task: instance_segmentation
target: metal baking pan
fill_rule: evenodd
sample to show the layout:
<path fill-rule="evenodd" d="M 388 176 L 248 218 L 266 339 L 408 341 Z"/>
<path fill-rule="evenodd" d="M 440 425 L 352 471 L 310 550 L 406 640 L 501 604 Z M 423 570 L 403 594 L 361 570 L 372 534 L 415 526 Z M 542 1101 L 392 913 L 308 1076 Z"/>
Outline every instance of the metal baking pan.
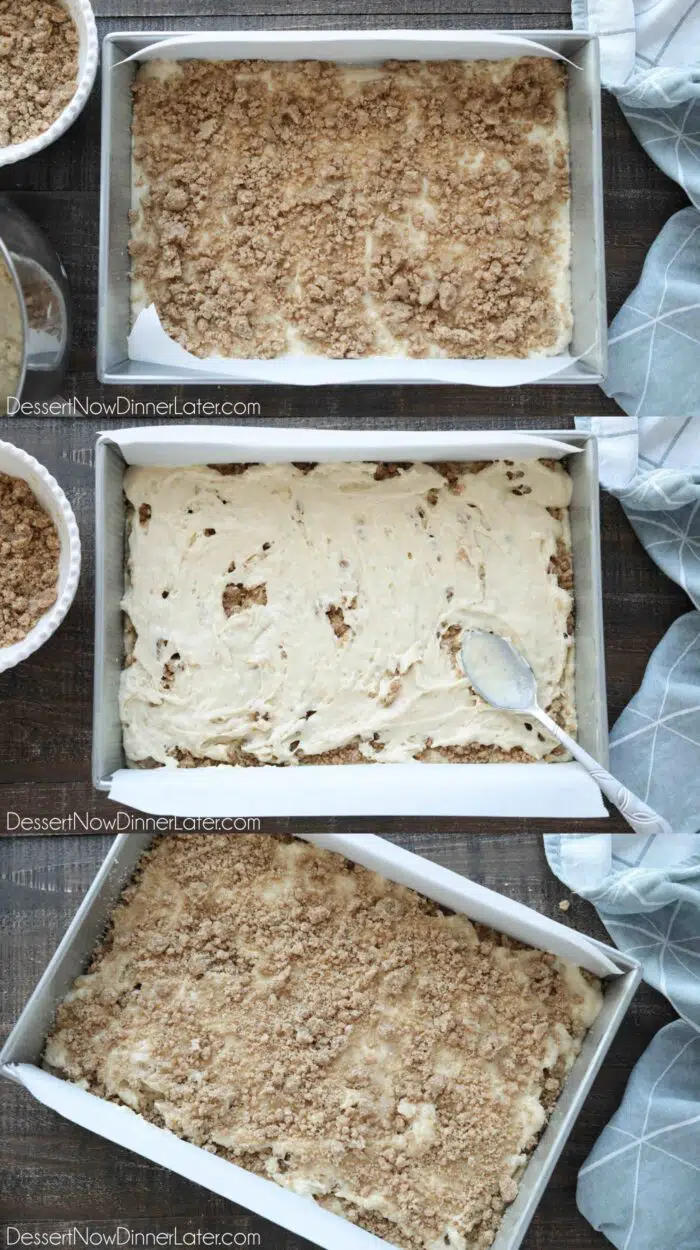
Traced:
<path fill-rule="evenodd" d="M 127 444 L 116 430 L 97 439 L 96 470 L 96 605 L 92 781 L 99 790 L 110 791 L 114 774 L 126 767 L 119 712 L 119 685 L 123 665 L 123 620 L 120 606 L 124 586 L 125 501 L 122 484 L 126 460 L 118 441 L 129 447 L 129 435 L 137 436 L 142 458 L 145 448 L 149 463 L 211 463 L 215 461 L 379 459 L 379 460 L 477 460 L 523 455 L 526 446 L 532 456 L 549 454 L 543 440 L 554 439 L 581 450 L 567 459 L 573 490 L 570 510 L 576 613 L 576 683 L 579 740 L 588 752 L 605 764 L 607 760 L 608 729 L 603 636 L 597 442 L 594 436 L 569 430 L 555 432 L 380 432 L 170 426 L 126 432 Z M 530 772 L 538 800 L 548 783 L 564 782 L 560 769 L 579 768 L 578 764 L 435 764 L 354 766 L 353 792 L 368 778 L 381 774 L 381 794 L 367 798 L 364 815 L 403 814 L 400 804 L 407 793 L 406 770 L 427 784 L 430 769 L 439 769 L 440 790 L 447 803 L 448 788 L 455 787 L 454 808 L 444 814 L 510 815 L 501 804 L 507 772 L 500 773 L 502 785 L 494 788 L 489 769 L 515 770 L 518 783 Z M 299 769 L 230 769 L 238 775 L 240 787 L 253 784 L 241 774 L 266 772 L 265 804 L 280 792 L 280 814 L 289 815 L 360 815 L 360 809 L 344 809 L 341 790 L 350 765 L 330 765 L 302 769 L 305 799 L 312 799 L 315 784 L 325 786 L 319 810 L 298 807 L 283 786 Z M 477 770 L 487 769 L 491 808 L 470 807 L 469 783 L 476 784 Z M 422 806 L 420 796 L 412 795 L 411 815 L 434 814 L 433 795 L 427 792 Z M 596 812 L 558 807 L 551 815 L 588 816 L 605 814 L 594 786 Z M 249 811 L 243 810 L 243 794 L 235 796 L 236 815 L 266 816 L 278 813 L 254 804 Z M 170 791 L 183 770 L 167 770 Z M 548 815 L 542 806 L 528 810 L 527 815 Z M 135 770 L 141 781 L 154 775 Z M 208 769 L 209 788 L 216 782 Z M 170 814 L 191 814 L 169 808 Z"/>
<path fill-rule="evenodd" d="M 383 59 L 441 59 L 459 56 L 459 42 L 489 36 L 531 39 L 568 58 L 578 69 L 568 68 L 568 108 L 570 139 L 572 251 L 571 273 L 574 325 L 571 352 L 578 360 L 542 383 L 591 385 L 604 379 L 607 368 L 607 320 L 605 286 L 599 50 L 597 37 L 585 32 L 557 31 L 427 31 L 231 32 L 237 57 L 281 60 L 298 58 L 364 61 Z M 160 32 L 121 32 L 108 35 L 103 43 L 101 206 L 97 367 L 98 379 L 107 384 L 205 384 L 226 381 L 220 374 L 129 361 L 127 343 L 131 322 L 130 307 L 129 212 L 131 205 L 131 89 L 137 66 L 123 60 L 151 45 L 174 37 L 192 39 L 200 56 L 207 54 L 207 32 Z"/>
<path fill-rule="evenodd" d="M 308 1201 L 176 1138 L 171 1134 L 38 1069 L 57 1006 L 87 964 L 105 929 L 115 904 L 153 835 L 128 834 L 117 837 L 81 906 L 1 1052 L 1 1074 L 24 1084 L 34 1096 L 70 1119 L 201 1184 L 329 1250 L 391 1250 L 389 1244 Z M 548 1124 L 524 1172 L 517 1197 L 507 1210 L 491 1250 L 518 1250 L 550 1176 L 639 983 L 642 974 L 637 961 L 476 883 L 372 835 L 303 835 L 311 842 L 338 852 L 453 909 L 529 943 L 590 965 L 605 971 L 603 1008 L 585 1039 Z M 570 946 L 581 941 L 589 952 L 580 956 Z"/>

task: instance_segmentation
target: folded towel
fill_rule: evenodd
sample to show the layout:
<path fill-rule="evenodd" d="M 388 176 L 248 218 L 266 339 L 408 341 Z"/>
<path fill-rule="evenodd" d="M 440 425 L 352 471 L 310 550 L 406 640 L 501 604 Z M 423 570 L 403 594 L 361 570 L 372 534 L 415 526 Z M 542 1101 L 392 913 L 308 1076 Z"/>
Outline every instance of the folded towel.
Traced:
<path fill-rule="evenodd" d="M 684 189 L 692 206 L 672 217 L 650 250 L 640 282 L 609 328 L 610 366 L 604 390 L 629 414 L 695 414 L 700 412 L 700 170 L 700 2 L 694 0 L 602 0 L 573 0 L 573 28 L 591 30 L 600 36 L 602 83 L 615 95 L 633 131 L 650 157 Z"/>
<path fill-rule="evenodd" d="M 688 207 L 672 216 L 660 233 L 648 253 L 639 283 L 610 325 L 608 338 L 609 352 L 608 374 L 602 389 L 628 414 L 665 413 L 700 415 L 700 212 Z"/>
<path fill-rule="evenodd" d="M 696 608 L 678 619 L 651 656 L 642 686 L 611 733 L 611 767 L 617 776 L 670 820 L 674 835 L 546 836 L 545 848 L 552 871 L 570 888 L 592 902 L 618 947 L 641 960 L 645 979 L 668 997 L 681 1019 L 660 1031 L 634 1070 L 619 1110 L 601 1135 L 579 1175 L 577 1199 L 581 1212 L 621 1250 L 700 1250 L 700 858 L 700 610 L 700 417 L 579 418 L 577 425 L 598 434 L 601 483 L 618 496 L 642 543 L 659 566 L 685 589 Z"/>

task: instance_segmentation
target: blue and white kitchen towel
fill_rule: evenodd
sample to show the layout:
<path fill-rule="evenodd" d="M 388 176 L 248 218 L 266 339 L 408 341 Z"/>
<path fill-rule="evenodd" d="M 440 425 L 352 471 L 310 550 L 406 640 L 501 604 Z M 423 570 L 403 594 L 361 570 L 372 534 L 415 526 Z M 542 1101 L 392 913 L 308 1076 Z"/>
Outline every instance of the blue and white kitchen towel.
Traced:
<path fill-rule="evenodd" d="M 545 837 L 547 857 L 554 873 L 572 889 L 593 903 L 617 946 L 642 961 L 645 979 L 667 997 L 681 1018 L 660 1031 L 632 1073 L 621 1107 L 603 1132 L 580 1173 L 577 1194 L 579 1209 L 620 1250 L 700 1250 L 700 417 L 611 417 L 578 419 L 577 424 L 598 434 L 602 483 L 619 498 L 642 543 L 659 566 L 685 589 L 694 608 L 678 619 L 652 654 L 641 689 L 615 725 L 611 737 L 611 765 L 615 773 L 667 817 L 674 830 L 674 836 L 616 835 L 577 836 L 557 835 Z"/>
<path fill-rule="evenodd" d="M 700 3 L 696 0 L 572 0 L 573 28 L 591 30 L 600 36 L 602 82 L 616 97 L 630 125 L 649 156 L 682 187 L 692 205 L 671 217 L 649 252 L 639 284 L 611 324 L 609 336 L 609 373 L 604 389 L 628 413 L 700 415 Z"/>
<path fill-rule="evenodd" d="M 661 569 L 684 588 L 694 609 L 677 620 L 653 653 L 640 690 L 614 726 L 610 741 L 611 767 L 631 789 L 668 819 L 675 833 L 700 833 L 700 417 L 580 418 L 576 424 L 598 435 L 601 483 L 619 498 L 641 542 Z"/>
<path fill-rule="evenodd" d="M 642 962 L 645 979 L 668 997 L 681 1018 L 660 1030 L 632 1072 L 621 1106 L 599 1137 L 578 1177 L 577 1202 L 581 1213 L 620 1250 L 697 1250 L 700 1246 L 700 838 L 696 835 L 547 837 L 547 852 L 551 867 L 566 884 L 593 902 L 617 946 Z"/>

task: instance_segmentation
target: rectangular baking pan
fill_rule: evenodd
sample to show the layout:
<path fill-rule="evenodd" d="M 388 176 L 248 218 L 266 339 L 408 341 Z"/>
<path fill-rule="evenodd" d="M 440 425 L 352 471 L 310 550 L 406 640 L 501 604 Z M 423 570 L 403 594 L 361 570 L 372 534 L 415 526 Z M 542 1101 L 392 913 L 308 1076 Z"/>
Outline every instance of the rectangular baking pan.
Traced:
<path fill-rule="evenodd" d="M 154 835 L 128 834 L 117 837 L 83 902 L 1 1052 L 0 1072 L 26 1085 L 32 1093 L 70 1119 L 227 1197 L 329 1250 L 389 1250 L 389 1244 L 271 1182 L 248 1173 L 145 1122 L 141 1118 L 87 1094 L 68 1083 L 37 1071 L 57 1006 L 87 964 L 108 923 L 111 911 Z M 592 968 L 607 969 L 602 1010 L 586 1037 L 547 1126 L 524 1172 L 516 1200 L 507 1210 L 491 1250 L 518 1250 L 557 1160 L 641 979 L 639 963 L 609 946 L 582 935 L 434 863 L 371 835 L 303 835 L 308 841 L 340 853 L 463 914 L 527 942 L 583 962 L 593 958 Z M 590 954 L 579 957 L 569 946 L 582 939 Z"/>
<path fill-rule="evenodd" d="M 593 435 L 573 431 L 543 432 L 456 432 L 446 433 L 333 431 L 229 427 L 173 426 L 134 431 L 151 464 L 166 463 L 192 464 L 218 461 L 373 460 L 479 460 L 531 454 L 547 456 L 547 440 L 554 439 L 581 450 L 567 459 L 573 490 L 570 512 L 575 596 L 576 694 L 580 743 L 595 757 L 606 764 L 608 734 L 604 661 L 597 442 Z M 596 787 L 576 764 L 415 764 L 324 765 L 289 768 L 206 770 L 206 786 L 210 797 L 222 771 L 235 776 L 236 791 L 225 813 L 241 816 L 422 815 L 605 816 Z M 122 485 L 125 460 L 116 440 L 131 433 L 116 431 L 99 436 L 96 452 L 96 569 L 93 782 L 99 790 L 110 791 L 115 773 L 126 768 L 119 711 L 119 685 L 123 662 L 123 625 L 120 605 L 124 584 L 125 503 Z M 209 816 L 213 811 L 178 809 L 174 788 L 191 785 L 199 770 L 167 770 L 168 814 Z M 575 783 L 586 787 L 585 804 L 566 809 L 566 792 L 550 811 L 547 794 L 572 774 L 561 770 L 576 770 Z M 533 800 L 512 811 L 507 805 L 509 783 L 532 786 Z M 130 770 L 132 785 L 165 785 L 164 771 Z M 248 787 L 255 787 L 265 773 L 264 799 L 254 796 L 246 808 Z M 120 800 L 147 811 L 161 810 L 131 796 Z M 483 803 L 473 788 L 482 780 L 488 795 Z M 352 794 L 342 793 L 352 774 Z M 433 777 L 439 779 L 438 807 Z"/>
<path fill-rule="evenodd" d="M 597 37 L 586 32 L 556 31 L 336 31 L 329 32 L 235 31 L 237 57 L 277 60 L 302 59 L 373 61 L 388 59 L 459 59 L 460 49 L 477 35 L 531 39 L 568 58 L 577 68 L 568 70 L 568 105 L 570 140 L 572 257 L 571 274 L 574 327 L 571 353 L 580 359 L 541 383 L 590 385 L 604 379 L 607 368 L 607 326 L 603 216 L 599 49 Z M 129 211 L 131 207 L 131 89 L 137 66 L 124 60 L 151 45 L 173 37 L 174 32 L 121 32 L 108 35 L 103 42 L 102 95 L 102 160 L 101 169 L 97 377 L 107 384 L 221 384 L 224 380 L 220 374 L 129 361 L 127 343 L 131 323 L 130 306 Z M 178 38 L 191 37 L 203 56 L 208 32 L 177 32 Z M 339 368 L 337 382 L 345 381 Z"/>

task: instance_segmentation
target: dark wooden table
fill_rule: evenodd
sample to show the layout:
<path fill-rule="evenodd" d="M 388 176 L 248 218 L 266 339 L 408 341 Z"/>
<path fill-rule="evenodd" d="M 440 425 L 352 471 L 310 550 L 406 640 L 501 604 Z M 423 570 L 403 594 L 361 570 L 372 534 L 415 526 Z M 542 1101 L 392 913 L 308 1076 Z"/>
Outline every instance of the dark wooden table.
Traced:
<path fill-rule="evenodd" d="M 208 1232 L 259 1233 L 262 1250 L 299 1250 L 309 1244 L 182 1179 L 65 1121 L 37 1103 L 20 1087 L 0 1082 L 0 1173 L 3 1177 L 0 1221 L 31 1233 L 64 1232 L 77 1225 L 110 1236 L 119 1225 L 136 1232 Z M 3 969 L 3 990 L 0 1000 L 0 1036 L 4 1038 L 45 967 L 110 843 L 107 837 L 7 839 L 0 844 L 0 965 Z M 619 1104 L 631 1069 L 657 1030 L 674 1016 L 667 1002 L 648 986 L 641 987 L 587 1100 L 525 1240 L 523 1250 L 604 1250 L 608 1240 L 591 1229 L 575 1208 L 576 1175 L 602 1129 Z M 433 833 L 390 835 L 399 843 L 603 940 L 606 934 L 591 906 L 575 898 L 565 916 L 557 907 L 567 893 L 546 866 L 540 837 L 527 833 L 514 840 L 485 834 L 469 838 Z"/>

